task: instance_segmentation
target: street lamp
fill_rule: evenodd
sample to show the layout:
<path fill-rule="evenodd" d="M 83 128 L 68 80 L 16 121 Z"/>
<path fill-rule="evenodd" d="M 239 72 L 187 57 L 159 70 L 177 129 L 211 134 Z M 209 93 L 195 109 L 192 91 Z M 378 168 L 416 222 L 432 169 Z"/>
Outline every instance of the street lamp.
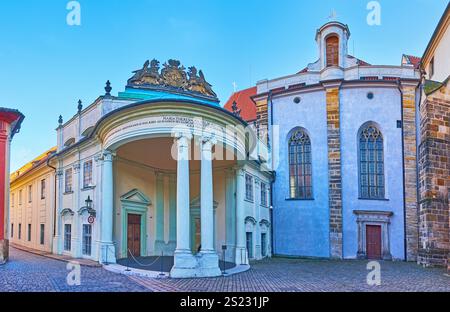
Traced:
<path fill-rule="evenodd" d="M 85 201 L 87 210 L 90 215 L 94 217 L 96 217 L 96 211 L 92 208 L 92 204 L 93 202 L 89 195 L 88 197 Z"/>

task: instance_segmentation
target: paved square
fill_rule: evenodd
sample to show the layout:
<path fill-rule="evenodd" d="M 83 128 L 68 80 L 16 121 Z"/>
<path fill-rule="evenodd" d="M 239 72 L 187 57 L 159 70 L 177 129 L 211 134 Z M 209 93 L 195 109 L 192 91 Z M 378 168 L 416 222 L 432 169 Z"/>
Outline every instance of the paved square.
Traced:
<path fill-rule="evenodd" d="M 78 292 L 82 291 L 93 292 L 163 292 L 167 291 L 176 292 L 316 292 L 334 292 L 385 291 L 389 292 L 406 291 L 410 292 L 419 291 L 450 292 L 450 277 L 446 276 L 444 269 L 425 269 L 413 263 L 395 262 L 381 262 L 381 286 L 370 286 L 365 282 L 369 272 L 366 268 L 367 261 L 338 261 L 316 260 L 274 259 L 254 263 L 250 271 L 225 278 L 191 279 L 182 280 L 166 279 L 160 280 L 136 277 L 129 277 L 112 273 L 101 268 L 81 267 L 81 286 L 69 286 L 66 282 L 68 271 L 64 262 L 46 258 L 21 251 L 12 248 L 11 253 L 11 260 L 6 266 L 0 266 L 0 291 L 47 291 Z"/>

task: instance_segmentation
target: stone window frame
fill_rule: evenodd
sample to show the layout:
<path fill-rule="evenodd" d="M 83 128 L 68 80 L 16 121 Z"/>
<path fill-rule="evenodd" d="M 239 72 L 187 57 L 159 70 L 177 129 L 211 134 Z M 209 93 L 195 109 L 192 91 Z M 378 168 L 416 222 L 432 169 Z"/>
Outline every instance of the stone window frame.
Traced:
<path fill-rule="evenodd" d="M 386 139 L 382 128 L 379 124 L 372 121 L 369 121 L 363 124 L 362 124 L 357 133 L 357 155 L 358 177 L 358 189 L 359 199 L 366 200 L 387 200 L 387 196 L 388 190 L 387 186 L 386 163 Z M 382 157 L 383 173 L 382 171 L 383 181 L 382 196 L 370 196 L 370 185 L 368 185 L 369 188 L 368 192 L 369 192 L 368 196 L 363 196 L 362 191 L 362 175 L 361 168 L 362 170 L 361 161 L 361 148 L 362 150 L 361 141 L 361 136 L 364 131 L 370 127 L 374 128 L 380 133 L 382 141 Z M 370 179 L 370 175 L 368 172 L 367 175 L 368 179 Z M 375 175 L 378 176 L 377 172 Z"/>
<path fill-rule="evenodd" d="M 72 248 L 72 224 L 70 223 L 65 223 L 63 229 L 64 229 L 63 238 L 63 250 L 66 252 L 71 252 Z"/>
<path fill-rule="evenodd" d="M 32 203 L 33 187 L 33 185 L 28 185 L 28 203 Z"/>
<path fill-rule="evenodd" d="M 84 162 L 83 167 L 83 189 L 87 189 L 92 187 L 93 185 L 93 162 L 92 160 L 88 160 Z"/>
<path fill-rule="evenodd" d="M 261 191 L 260 189 L 261 197 L 261 206 L 266 207 L 268 206 L 268 191 L 266 183 L 263 181 L 261 181 L 261 186 L 260 184 Z"/>
<path fill-rule="evenodd" d="M 288 173 L 289 178 L 288 182 L 289 186 L 289 193 L 288 200 L 314 200 L 313 175 L 313 163 L 312 142 L 310 134 L 305 128 L 301 127 L 297 127 L 292 130 L 289 133 L 287 141 L 288 147 Z M 299 139 L 298 134 L 301 134 L 304 141 L 303 144 L 302 152 L 306 157 L 309 153 L 309 161 L 306 161 L 299 164 L 297 160 L 293 164 L 291 160 L 292 156 L 291 149 L 292 142 L 296 139 Z M 304 173 L 306 169 L 306 166 L 310 166 L 310 174 L 305 174 L 302 176 L 298 176 L 298 174 L 292 176 L 291 171 L 291 166 L 301 166 Z M 304 184 L 303 189 L 304 196 L 298 196 L 299 182 L 301 178 Z M 293 189 L 295 189 L 296 196 L 292 196 L 293 194 Z M 307 178 L 309 175 L 309 185 L 307 185 Z M 292 179 L 294 176 L 295 180 L 292 184 Z M 309 194 L 306 193 L 309 188 Z"/>
<path fill-rule="evenodd" d="M 381 242 L 382 260 L 392 260 L 392 257 L 390 249 L 390 229 L 391 219 L 394 214 L 392 211 L 375 211 L 357 210 L 352 211 L 356 216 L 357 227 L 358 233 L 358 244 L 357 259 L 367 259 L 367 251 L 366 234 L 366 230 L 368 225 L 381 226 Z"/>
<path fill-rule="evenodd" d="M 65 170 L 64 179 L 64 190 L 65 194 L 68 194 L 73 192 L 73 170 L 72 168 L 68 168 Z"/>
<path fill-rule="evenodd" d="M 245 200 L 253 203 L 254 201 L 254 189 L 253 182 L 254 178 L 251 174 L 247 173 L 245 173 Z"/>
<path fill-rule="evenodd" d="M 41 182 L 41 200 L 47 199 L 46 198 L 46 179 L 42 179 Z"/>

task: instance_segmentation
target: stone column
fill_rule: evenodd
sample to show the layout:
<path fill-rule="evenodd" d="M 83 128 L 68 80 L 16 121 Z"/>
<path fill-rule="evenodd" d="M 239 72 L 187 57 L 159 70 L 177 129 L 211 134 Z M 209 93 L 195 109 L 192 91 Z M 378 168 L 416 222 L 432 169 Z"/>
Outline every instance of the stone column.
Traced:
<path fill-rule="evenodd" d="M 114 209 L 114 200 L 113 155 L 110 151 L 105 151 L 103 155 L 102 182 L 102 192 L 101 225 L 100 259 L 100 263 L 116 263 L 116 257 L 115 246 L 113 242 L 113 229 L 114 215 L 113 217 Z"/>
<path fill-rule="evenodd" d="M 221 272 L 219 266 L 219 258 L 214 249 L 214 214 L 213 191 L 212 151 L 212 148 L 215 143 L 213 139 L 209 138 L 202 139 L 201 164 L 201 247 L 200 258 L 201 274 L 209 277 L 220 276 Z"/>
<path fill-rule="evenodd" d="M 177 232 L 177 218 L 176 214 L 177 214 L 176 202 L 177 198 L 176 183 L 176 175 L 170 173 L 169 178 L 169 246 L 168 246 L 171 256 L 176 248 Z"/>
<path fill-rule="evenodd" d="M 157 172 L 156 175 L 156 205 L 155 209 L 156 219 L 156 232 L 155 251 L 156 255 L 161 255 L 161 252 L 165 250 L 164 227 L 165 220 L 164 219 L 164 174 Z"/>
<path fill-rule="evenodd" d="M 234 261 L 235 259 L 236 228 L 236 209 L 235 186 L 236 176 L 234 170 L 228 168 L 225 173 L 226 177 L 226 222 L 226 242 L 227 248 L 226 255 L 227 261 Z"/>
<path fill-rule="evenodd" d="M 174 256 L 174 266 L 170 273 L 171 277 L 176 278 L 180 278 L 195 277 L 197 272 L 197 261 L 190 249 L 190 190 L 189 186 L 190 182 L 189 175 L 189 159 L 190 153 L 189 144 L 191 139 L 191 135 L 184 133 L 179 133 L 176 135 L 177 153 L 177 245 Z"/>
<path fill-rule="evenodd" d="M 245 217 L 245 208 L 244 204 L 245 196 L 245 178 L 244 171 L 241 167 L 236 170 L 236 258 L 235 263 L 238 265 L 248 265 L 248 257 L 246 247 Z"/>

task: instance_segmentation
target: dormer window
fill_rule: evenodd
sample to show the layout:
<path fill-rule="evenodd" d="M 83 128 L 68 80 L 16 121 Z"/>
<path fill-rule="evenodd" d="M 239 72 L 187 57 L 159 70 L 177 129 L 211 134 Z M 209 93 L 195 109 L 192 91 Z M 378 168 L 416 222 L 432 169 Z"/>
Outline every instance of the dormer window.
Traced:
<path fill-rule="evenodd" d="M 64 147 L 67 147 L 65 148 L 72 146 L 74 143 L 75 145 L 75 138 L 70 138 L 72 139 L 67 140 L 65 144 L 64 143 Z"/>
<path fill-rule="evenodd" d="M 334 66 L 339 66 L 339 40 L 338 36 L 334 35 L 330 36 L 326 39 L 326 61 L 327 67 Z"/>

